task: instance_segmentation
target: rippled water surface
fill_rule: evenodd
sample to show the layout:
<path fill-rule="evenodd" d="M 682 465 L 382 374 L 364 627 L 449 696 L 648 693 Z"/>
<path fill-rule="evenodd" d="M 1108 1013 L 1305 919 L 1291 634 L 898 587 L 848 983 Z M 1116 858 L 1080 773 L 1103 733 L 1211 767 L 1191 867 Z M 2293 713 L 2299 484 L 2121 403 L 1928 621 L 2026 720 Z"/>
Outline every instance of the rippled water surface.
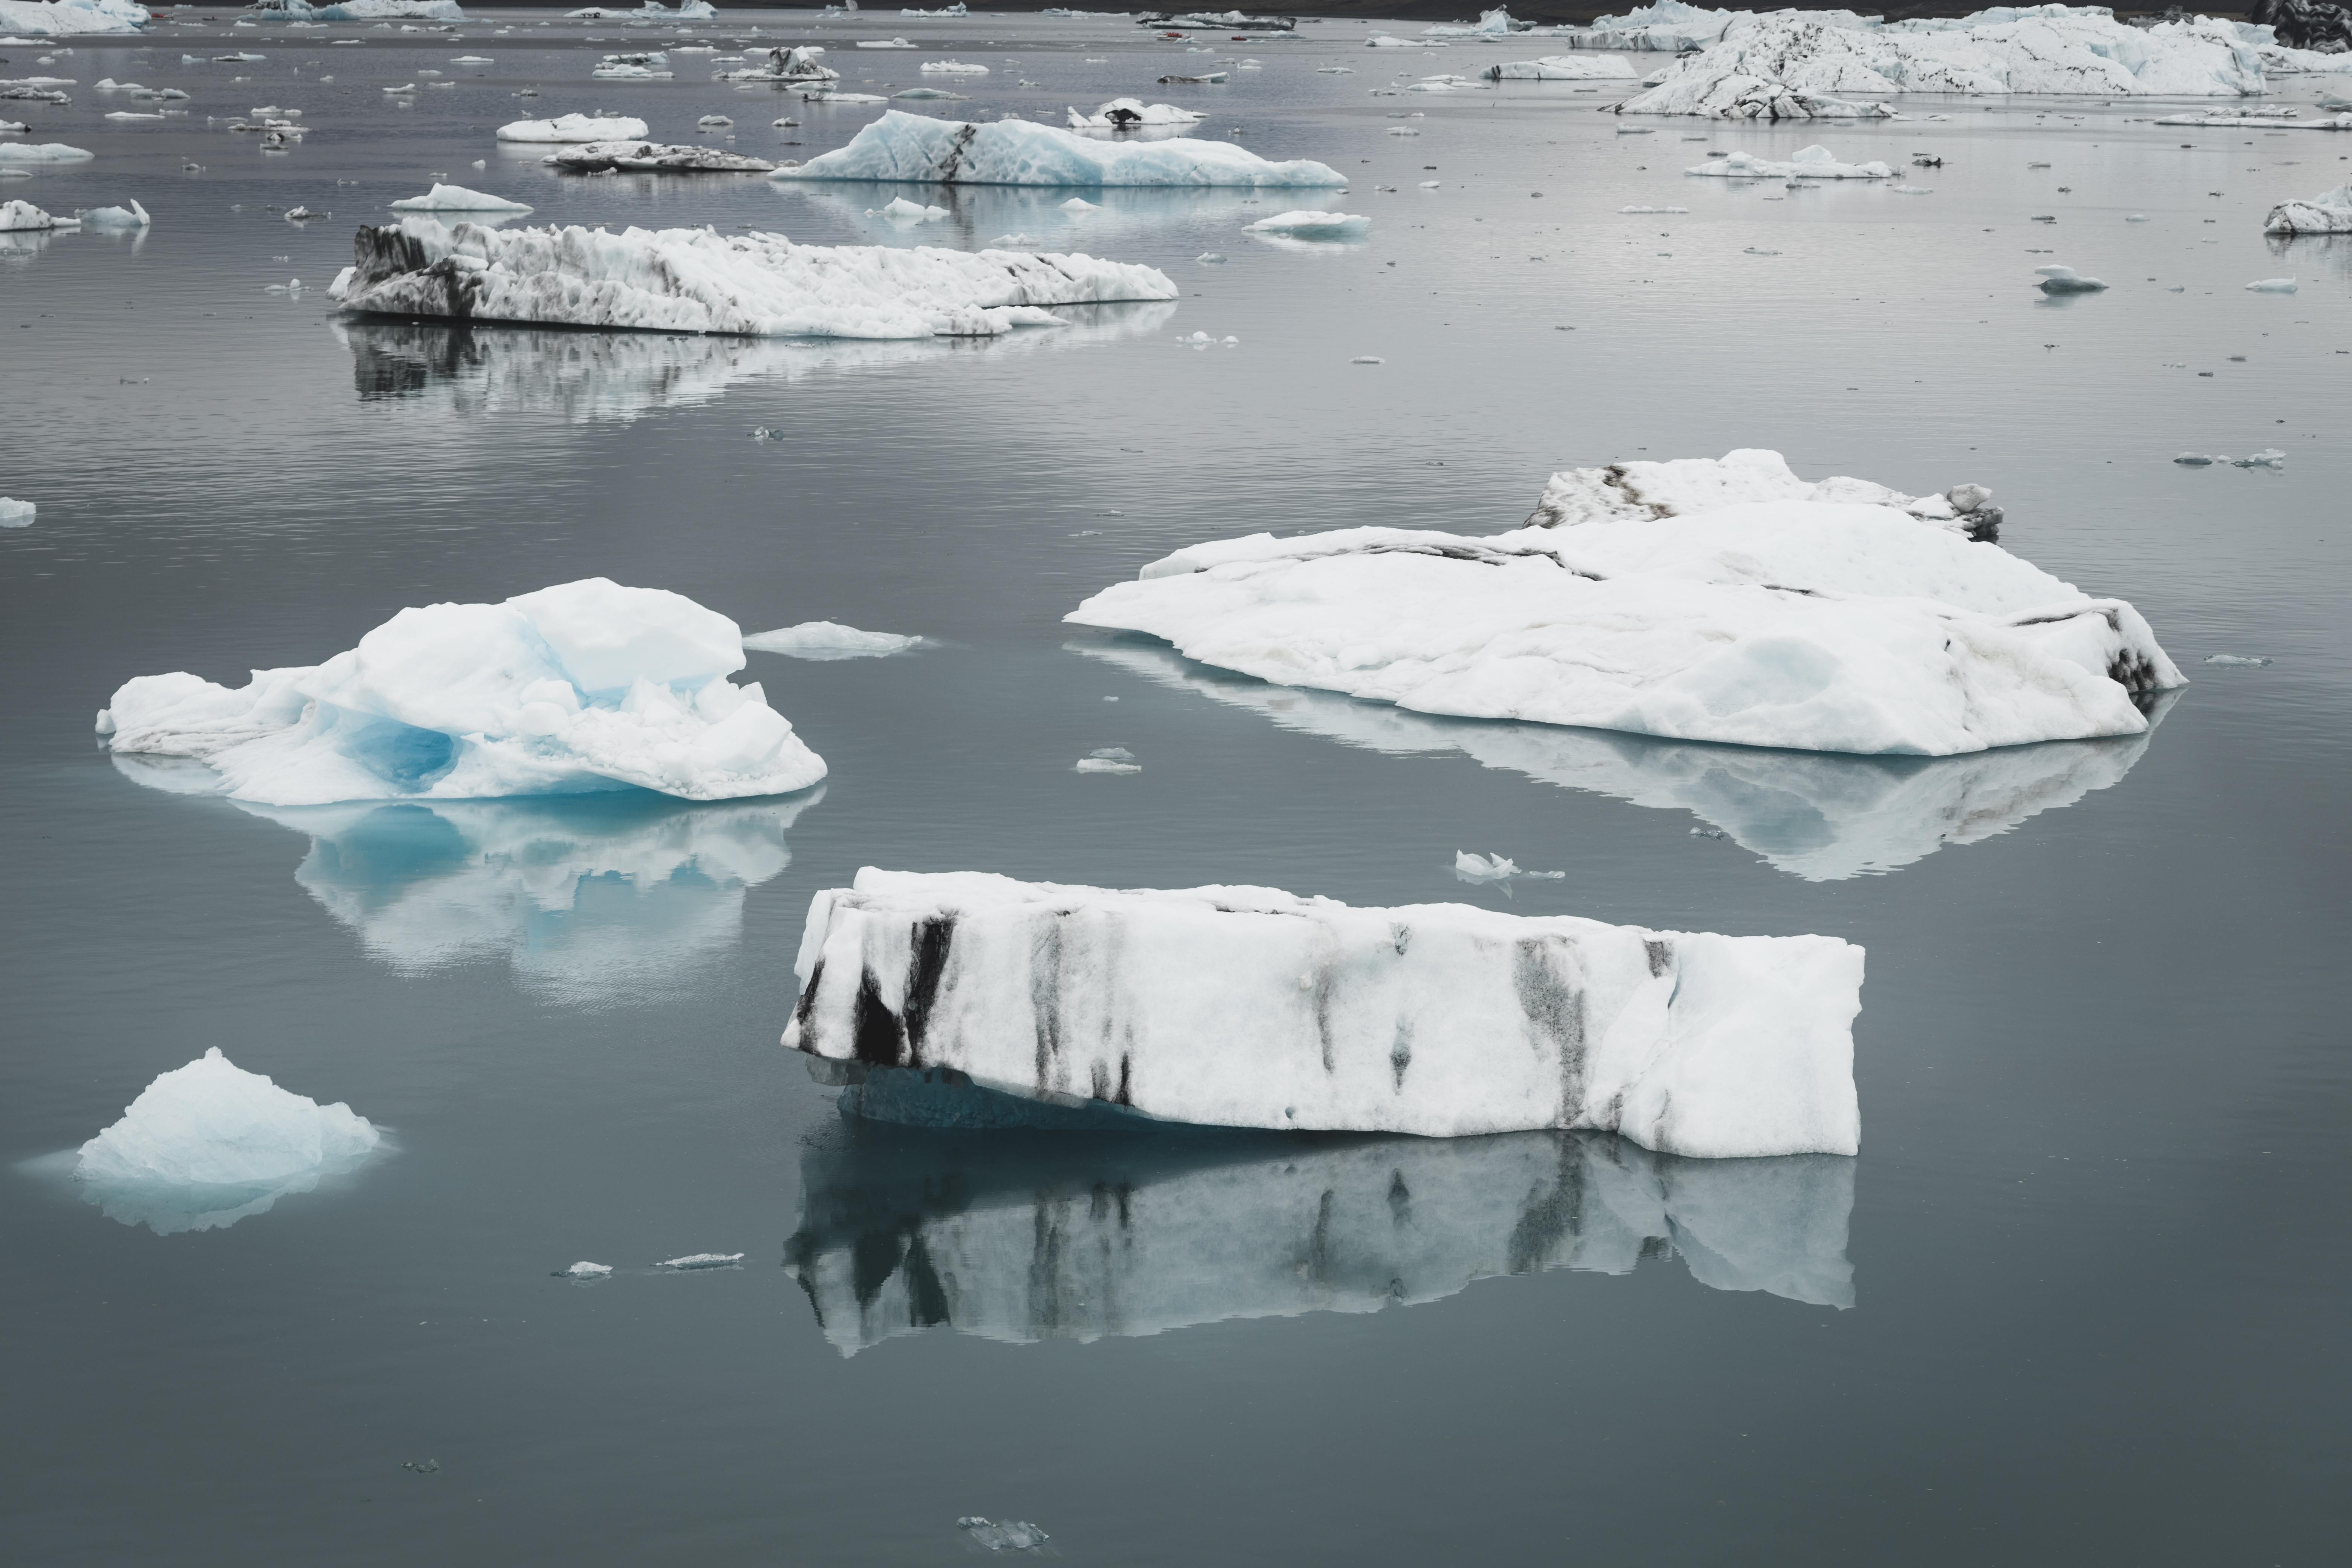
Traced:
<path fill-rule="evenodd" d="M 161 25 L 148 40 L 5 47 L 0 74 L 73 78 L 73 103 L 6 111 L 99 156 L 0 185 L 54 211 L 140 200 L 150 233 L 0 237 L 0 492 L 37 501 L 36 524 L 0 534 L 0 817 L 11 890 L 0 1092 L 9 1403 L 0 1541 L 18 1563 L 945 1562 L 972 1550 L 959 1516 L 1034 1521 L 1064 1556 L 1103 1563 L 1528 1562 L 1597 1552 L 1661 1563 L 2315 1563 L 2342 1557 L 2345 1064 L 2347 460 L 2352 418 L 2352 241 L 2265 242 L 2263 212 L 2344 182 L 2352 137 L 2151 126 L 2186 103 L 1917 100 L 1895 123 L 1779 129 L 1619 120 L 1570 83 L 1384 97 L 1372 89 L 1551 47 L 1366 51 L 1357 22 L 1277 39 L 1152 44 L 1130 23 L 741 12 L 683 31 L 490 12 L 447 34 Z M 1377 904 L 1454 900 L 1692 930 L 1834 933 L 1865 945 L 1859 1160 L 1682 1162 L 1602 1139 L 949 1138 L 845 1123 L 778 1037 L 808 899 L 870 864 L 1137 887 L 1250 881 Z M 1499 531 L 1563 465 L 1753 447 L 1916 492 L 1981 481 L 2008 510 L 2003 543 L 2089 591 L 2131 598 L 2192 679 L 2148 736 L 1927 762 L 1780 754 L 1423 717 L 1250 681 L 1060 622 L 1079 599 L 1186 542 L 1369 522 Z M 820 791 L 703 807 L 657 798 L 245 808 L 94 749 L 89 717 L 128 676 L 316 663 L 406 605 L 494 598 L 593 574 L 680 591 L 755 629 L 822 617 L 937 639 L 918 656 L 819 664 L 753 653 L 751 672 L 832 767 Z M 534 221 L 776 228 L 805 242 L 982 245 L 1003 234 L 1165 268 L 1183 296 L 989 342 L 753 342 L 341 319 L 323 294 L 361 223 L 438 176 L 531 203 Z M 665 82 L 590 82 L 594 57 L 678 40 L 824 41 L 854 89 L 898 90 L 945 54 L 992 68 L 934 113 L 1051 113 L 1129 93 L 1209 110 L 1202 132 L 1342 169 L 1345 195 L 1109 193 L 1074 218 L 1056 192 L 777 186 L 759 178 L 562 177 L 490 134 L 505 120 L 606 106 L 677 142 L 725 112 L 739 152 L 802 158 L 846 141 L 875 111 L 713 83 L 699 54 Z M 53 1170 L 153 1078 L 208 1048 L 392 1129 L 395 1155 L 241 1217 L 105 1211 Z M 1785 156 L 1811 142 L 1898 164 L 1921 194 L 1685 178 L 1706 151 Z M 1295 204 L 1370 215 L 1362 244 L 1277 247 L 1240 226 Z M 186 89 L 184 115 L 113 122 L 100 78 Z M 282 155 L 225 126 L 261 105 L 301 109 L 312 132 Z M 1505 890 L 1454 880 L 1457 848 L 1569 874 Z M 2051 302 L 2031 287 L 2046 261 L 2105 278 L 2106 293 Z M 2174 454 L 2273 447 L 2283 469 L 2176 467 Z M 919 230 L 866 216 L 900 193 L 951 209 Z M 656 1259 L 741 1251 L 740 1268 L 658 1275 Z M 1076 775 L 1075 758 L 1116 744 L 1141 773 Z M 1223 87 L 1154 82 L 1247 57 Z M 593 1285 L 551 1277 L 576 1258 L 616 1266 Z M 923 53 L 846 48 L 903 31 Z"/>

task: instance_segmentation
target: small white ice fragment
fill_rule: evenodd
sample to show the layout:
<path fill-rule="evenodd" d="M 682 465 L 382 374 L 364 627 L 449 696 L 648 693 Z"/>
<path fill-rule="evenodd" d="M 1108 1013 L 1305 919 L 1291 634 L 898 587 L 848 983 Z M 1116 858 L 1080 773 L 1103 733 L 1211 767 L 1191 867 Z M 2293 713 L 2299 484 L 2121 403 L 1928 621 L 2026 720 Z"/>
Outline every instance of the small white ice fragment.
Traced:
<path fill-rule="evenodd" d="M 734 1254 L 698 1253 L 661 1261 L 656 1267 L 667 1269 L 685 1271 L 729 1268 L 739 1265 L 746 1254 L 739 1252 Z"/>
<path fill-rule="evenodd" d="M 2295 293 L 2298 289 L 2297 279 L 2294 276 L 2256 280 L 2244 286 L 2246 291 L 2254 291 L 2290 294 Z"/>
<path fill-rule="evenodd" d="M 2210 657 L 2204 661 L 2207 665 L 2229 668 L 2257 668 L 2266 666 L 2273 662 L 2268 658 L 2249 658 L 2218 654 Z"/>
<path fill-rule="evenodd" d="M 1009 1551 L 1030 1552 L 1044 1544 L 1050 1537 L 1035 1525 L 1023 1521 L 992 1522 L 984 1517 L 967 1516 L 958 1519 L 959 1527 L 966 1531 L 973 1542 L 992 1552 Z"/>
<path fill-rule="evenodd" d="M 1224 264 L 1226 259 L 1222 254 L 1211 252 L 1202 254 L 1195 258 L 1198 263 L 1207 265 L 1216 265 Z"/>
<path fill-rule="evenodd" d="M 1244 226 L 1250 231 L 1304 239 L 1345 239 L 1360 237 L 1369 232 L 1371 220 L 1366 216 L 1309 210 L 1295 210 L 1262 218 Z"/>
<path fill-rule="evenodd" d="M 1075 196 L 1059 205 L 1062 211 L 1076 214 L 1102 210 L 1100 205 L 1087 201 L 1083 198 Z"/>
<path fill-rule="evenodd" d="M 1087 773 L 1119 774 L 1139 773 L 1142 767 L 1134 761 L 1133 753 L 1123 748 L 1112 747 L 1100 749 L 1079 760 L 1074 766 L 1073 771 Z"/>
<path fill-rule="evenodd" d="M 870 632 L 831 621 L 815 621 L 743 637 L 741 645 L 748 650 L 773 653 L 803 659 L 829 660 L 893 655 L 919 647 L 925 640 L 919 636 Z"/>
<path fill-rule="evenodd" d="M 614 1272 L 613 1266 L 583 1260 L 574 1262 L 566 1268 L 558 1272 L 557 1277 L 579 1279 L 592 1279 L 608 1277 Z"/>
<path fill-rule="evenodd" d="M 2108 288 L 2103 280 L 2080 275 L 2071 266 L 2049 265 L 2033 269 L 2043 279 L 2039 286 L 2045 294 L 2054 295 L 2099 291 Z"/>

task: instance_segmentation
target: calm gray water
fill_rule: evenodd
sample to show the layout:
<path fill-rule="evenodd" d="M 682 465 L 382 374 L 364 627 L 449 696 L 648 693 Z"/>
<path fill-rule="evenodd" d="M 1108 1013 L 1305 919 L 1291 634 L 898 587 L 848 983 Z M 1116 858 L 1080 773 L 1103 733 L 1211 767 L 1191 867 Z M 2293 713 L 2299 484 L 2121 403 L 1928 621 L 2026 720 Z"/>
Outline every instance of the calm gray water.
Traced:
<path fill-rule="evenodd" d="M 724 111 L 743 151 L 837 146 L 872 114 L 705 81 L 590 83 L 592 60 L 678 31 L 488 17 L 444 34 L 196 26 L 0 68 L 76 79 L 72 105 L 7 111 L 100 157 L 0 186 L 54 210 L 139 199 L 152 232 L 10 239 L 0 254 L 0 492 L 38 501 L 37 524 L 0 534 L 0 821 L 11 893 L 0 1101 L 7 1384 L 0 1543 L 20 1563 L 945 1563 L 971 1551 L 959 1515 L 1034 1521 L 1067 1558 L 1116 1564 L 1485 1562 L 2310 1563 L 2344 1555 L 2346 942 L 2352 241 L 2264 242 L 2262 212 L 2346 179 L 2345 138 L 2150 127 L 2147 103 L 1922 101 L 1894 125 L 1731 130 L 1659 120 L 1634 136 L 1570 86 L 1374 97 L 1385 83 L 1544 51 L 1521 46 L 1370 52 L 1361 23 L 1216 47 L 1265 64 L 1214 89 L 1154 87 L 1208 60 L 1119 22 L 899 17 L 761 14 L 690 37 L 827 41 L 853 87 L 910 86 L 920 58 L 989 64 L 963 113 L 1181 95 L 1262 153 L 1343 167 L 1370 241 L 1298 253 L 1238 232 L 1281 197 L 1112 195 L 1075 221 L 1052 192 L 918 192 L 957 216 L 912 232 L 863 216 L 897 192 L 553 175 L 489 134 L 505 119 L 609 106 L 677 141 Z M 1679 1163 L 1600 1140 L 957 1139 L 848 1125 L 777 1040 L 808 898 L 867 864 L 1133 886 L 1250 880 L 1370 904 L 1457 900 L 1680 929 L 1840 934 L 1870 950 L 1856 1047 L 1865 1150 L 1858 1161 Z M 2008 508 L 2005 544 L 2084 588 L 2133 599 L 2192 679 L 2147 738 L 1927 763 L 1793 756 L 1424 719 L 1236 679 L 1059 616 L 1170 548 L 1234 533 L 1382 522 L 1491 532 L 1517 522 L 1556 467 L 1743 447 L 1919 491 L 1979 480 Z M 678 590 L 755 629 L 820 617 L 940 639 L 920 657 L 817 664 L 754 654 L 751 673 L 833 769 L 807 796 L 699 807 L 656 799 L 258 811 L 115 768 L 89 719 L 128 676 L 315 663 L 407 605 L 494 598 L 591 574 Z M 807 241 L 978 244 L 1010 231 L 1169 270 L 1185 297 L 991 343 L 792 345 L 341 321 L 322 296 L 354 227 L 439 174 L 534 204 L 534 221 L 757 225 Z M 209 1048 L 393 1129 L 396 1155 L 227 1226 L 165 1234 L 100 1213 L 42 1162 L 104 1128 L 151 1079 Z M 1707 149 L 1783 156 L 1817 139 L 1848 159 L 1942 153 L 1922 195 L 1686 180 Z M 184 118 L 110 123 L 100 77 L 188 89 Z M 316 131 L 283 156 L 223 127 L 261 104 L 301 108 Z M 1503 892 L 1453 879 L 1457 848 L 1570 874 Z M 2044 260 L 2106 278 L 2107 293 L 2052 304 L 2030 287 Z M 2176 468 L 2173 454 L 2274 447 L 2284 470 Z M 648 1264 L 696 1251 L 745 1252 L 740 1269 L 664 1277 Z M 1075 775 L 1075 757 L 1129 746 L 1139 775 Z M 550 1277 L 578 1258 L 618 1268 L 593 1287 Z M 904 30 L 921 55 L 841 47 Z"/>

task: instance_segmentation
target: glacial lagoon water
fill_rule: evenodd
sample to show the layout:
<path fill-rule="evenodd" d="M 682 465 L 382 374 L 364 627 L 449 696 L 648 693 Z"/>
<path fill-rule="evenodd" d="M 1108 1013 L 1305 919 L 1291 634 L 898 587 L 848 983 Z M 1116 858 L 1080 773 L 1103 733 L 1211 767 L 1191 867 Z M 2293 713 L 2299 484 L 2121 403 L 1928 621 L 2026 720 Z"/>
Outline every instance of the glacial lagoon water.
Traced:
<path fill-rule="evenodd" d="M 1156 88 L 1207 60 L 1121 21 L 728 12 L 721 26 L 650 28 L 490 12 L 447 34 L 161 24 L 148 39 L 7 47 L 5 72 L 75 78 L 72 105 L 9 110 L 98 157 L 0 186 L 54 211 L 139 199 L 152 231 L 6 237 L 0 250 L 0 492 L 38 502 L 34 526 L 0 532 L 0 813 L 11 886 L 0 1096 L 10 1385 L 0 1551 L 18 1563 L 943 1563 L 976 1550 L 959 1517 L 1034 1521 L 1066 1558 L 1124 1564 L 1543 1561 L 2320 1563 L 2342 1555 L 2345 1035 L 2334 986 L 2346 941 L 2352 240 L 2264 241 L 2264 209 L 2343 183 L 2347 137 L 2150 126 L 2189 103 L 1916 100 L 1893 124 L 1770 128 L 1616 120 L 1570 83 L 1381 97 L 1374 88 L 1544 51 L 1509 45 L 1367 52 L 1359 22 L 1213 47 L 1263 62 L 1217 88 Z M 1608 1141 L 940 1136 L 849 1123 L 777 1039 L 807 900 L 867 864 L 1134 886 L 1250 880 L 1370 904 L 1452 900 L 1723 932 L 1832 932 L 1866 945 L 1859 1160 L 1681 1162 Z M 2191 679 L 2147 737 L 1927 762 L 1790 755 L 1430 719 L 1250 681 L 1059 621 L 1084 595 L 1186 542 L 1366 522 L 1499 531 L 1560 466 L 1745 447 L 1913 491 L 1988 483 L 2019 553 L 2143 610 Z M 89 717 L 127 676 L 315 662 L 408 604 L 495 598 L 590 574 L 678 590 L 757 630 L 820 617 L 937 639 L 908 658 L 751 665 L 833 773 L 805 795 L 701 807 L 653 798 L 247 809 L 96 749 Z M 760 343 L 341 319 L 322 295 L 360 223 L 439 176 L 531 203 L 533 222 L 756 226 L 807 241 L 976 246 L 1008 232 L 1164 268 L 1184 297 L 987 342 Z M 1075 218 L 1055 192 L 933 190 L 950 220 L 904 230 L 866 215 L 898 191 L 645 177 L 561 178 L 490 134 L 506 119 L 607 106 L 688 141 L 701 114 L 730 114 L 738 152 L 810 156 L 874 113 L 704 80 L 590 82 L 593 58 L 678 37 L 827 43 L 854 89 L 904 89 L 921 58 L 989 64 L 943 111 L 1040 113 L 1129 93 L 1210 109 L 1202 132 L 1349 172 L 1363 243 L 1281 246 L 1240 232 L 1282 196 L 1108 193 Z M 153 1078 L 209 1048 L 390 1129 L 395 1154 L 205 1230 L 120 1223 L 53 1171 Z M 1782 157 L 1816 140 L 1933 194 L 1685 179 L 1707 150 Z M 108 122 L 100 77 L 188 89 L 184 117 Z M 224 127 L 260 105 L 301 108 L 312 132 L 282 155 Z M 1465 886 L 1454 851 L 1499 852 L 1563 880 Z M 2107 279 L 2105 294 L 2047 300 L 2032 268 L 2056 261 Z M 2274 447 L 2284 468 L 2181 468 L 2173 455 Z M 1074 760 L 1117 744 L 1142 772 L 1084 776 Z M 740 1268 L 655 1270 L 696 1252 L 744 1253 Z M 903 31 L 923 54 L 845 48 Z"/>

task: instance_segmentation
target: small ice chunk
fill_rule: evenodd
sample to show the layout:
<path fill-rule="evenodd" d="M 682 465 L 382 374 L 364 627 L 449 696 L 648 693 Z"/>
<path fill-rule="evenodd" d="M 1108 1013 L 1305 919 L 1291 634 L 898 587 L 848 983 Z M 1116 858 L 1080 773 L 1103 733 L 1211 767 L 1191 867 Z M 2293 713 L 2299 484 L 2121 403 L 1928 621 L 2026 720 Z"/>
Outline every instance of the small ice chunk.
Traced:
<path fill-rule="evenodd" d="M 731 1268 L 739 1265 L 747 1254 L 740 1252 L 732 1254 L 701 1253 L 683 1256 L 659 1262 L 654 1267 L 678 1271 L 688 1271 Z"/>
<path fill-rule="evenodd" d="M 953 216 L 946 208 L 920 204 L 898 196 L 879 210 L 877 215 L 896 223 L 928 223 L 944 220 Z"/>
<path fill-rule="evenodd" d="M 31 526 L 36 520 L 37 507 L 35 502 L 0 496 L 0 528 L 20 528 Z"/>
<path fill-rule="evenodd" d="M 1365 364 L 1377 365 L 1384 363 L 1384 360 L 1381 356 L 1367 355 L 1354 357 L 1349 363 L 1356 364 Z"/>
<path fill-rule="evenodd" d="M 387 205 L 394 210 L 426 212 L 436 211 L 460 211 L 526 213 L 534 210 L 530 205 L 454 184 L 435 183 L 426 195 L 400 199 Z"/>
<path fill-rule="evenodd" d="M 1207 252 L 1196 258 L 1196 262 L 1205 265 L 1220 265 L 1225 263 L 1226 258 L 1220 253 Z"/>
<path fill-rule="evenodd" d="M 1051 1538 L 1033 1523 L 1010 1521 L 996 1524 L 981 1516 L 965 1516 L 958 1520 L 959 1527 L 964 1530 L 974 1543 L 992 1552 L 1009 1551 L 1030 1552 L 1040 1547 Z"/>
<path fill-rule="evenodd" d="M 2181 466 L 2200 467 L 2211 465 L 2216 461 L 2212 456 L 2189 451 L 2184 451 L 2177 455 L 2171 461 Z"/>
<path fill-rule="evenodd" d="M 1482 881 L 1504 879 L 1517 873 L 1517 868 L 1513 861 L 1500 856 L 1483 856 L 1474 853 L 1457 851 L 1454 865 L 1455 875 L 1466 880 Z"/>
<path fill-rule="evenodd" d="M 887 656 L 913 650 L 925 644 L 922 637 L 866 631 L 831 621 L 815 621 L 743 637 L 741 645 L 747 649 L 812 660 L 824 660 Z"/>
<path fill-rule="evenodd" d="M 531 143 L 578 143 L 643 139 L 650 133 L 646 121 L 616 116 L 593 116 L 575 113 L 551 119 L 520 121 L 502 125 L 496 133 L 499 141 Z"/>
<path fill-rule="evenodd" d="M 1139 773 L 1142 767 L 1131 760 L 1131 755 L 1115 747 L 1090 755 L 1076 762 L 1072 770 L 1082 773 L 1121 774 Z"/>
<path fill-rule="evenodd" d="M 2270 665 L 2273 661 L 2269 658 L 2250 658 L 2221 654 L 2210 656 L 2204 662 L 2208 665 L 2230 668 L 2257 668 Z"/>
<path fill-rule="evenodd" d="M 1297 210 L 1266 216 L 1244 226 L 1249 231 L 1307 239 L 1347 239 L 1361 237 L 1368 233 L 1371 221 L 1368 216 L 1307 210 Z"/>
<path fill-rule="evenodd" d="M 709 129 L 730 128 L 734 123 L 730 117 L 719 114 L 708 114 L 698 118 L 697 123 L 698 127 Z"/>
<path fill-rule="evenodd" d="M 145 209 L 134 199 L 127 208 L 121 206 L 109 206 L 85 210 L 79 216 L 84 226 L 94 229 L 145 229 L 151 226 L 152 220 Z"/>
<path fill-rule="evenodd" d="M 593 1279 L 609 1277 L 614 1271 L 613 1266 L 583 1260 L 574 1262 L 564 1269 L 557 1271 L 557 1277 L 579 1279 Z"/>
<path fill-rule="evenodd" d="M 2043 279 L 2039 286 L 2046 294 L 2054 295 L 2101 291 L 2108 287 L 2103 280 L 2078 274 L 2073 267 L 2054 264 L 2038 268 L 2033 270 Z"/>
<path fill-rule="evenodd" d="M 2284 277 L 2257 280 L 2243 286 L 2247 291 L 2254 291 L 2290 294 L 2295 293 L 2298 289 L 2297 278 Z"/>
<path fill-rule="evenodd" d="M 2232 466 L 2243 468 L 2257 467 L 2274 468 L 2284 468 L 2286 454 L 2280 448 L 2267 448 L 2242 458 L 2231 459 Z"/>
<path fill-rule="evenodd" d="M 1652 215 L 1665 216 L 1686 215 L 1690 209 L 1683 206 L 1661 206 L 1640 205 L 1629 205 L 1616 210 L 1622 215 Z M 1423 182 L 1424 186 L 1434 185 L 1437 182 Z"/>

